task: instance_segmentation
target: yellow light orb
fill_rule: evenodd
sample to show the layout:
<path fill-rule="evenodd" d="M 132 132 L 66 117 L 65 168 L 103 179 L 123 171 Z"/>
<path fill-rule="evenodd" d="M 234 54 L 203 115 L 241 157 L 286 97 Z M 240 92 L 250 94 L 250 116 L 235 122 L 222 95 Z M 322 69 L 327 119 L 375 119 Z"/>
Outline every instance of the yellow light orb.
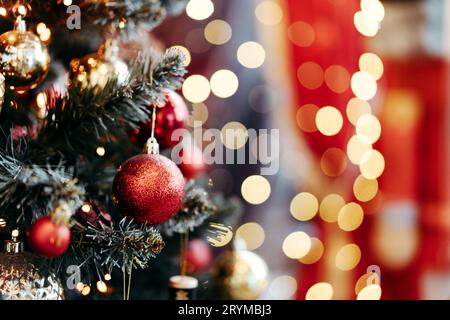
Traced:
<path fill-rule="evenodd" d="M 306 294 L 306 300 L 331 300 L 333 296 L 333 287 L 328 283 L 324 282 L 320 282 L 315 284 L 311 287 L 308 290 Z"/>
<path fill-rule="evenodd" d="M 258 248 L 263 244 L 265 237 L 265 232 L 261 225 L 257 223 L 251 222 L 250 223 L 246 223 L 242 225 L 237 229 L 236 233 L 235 238 L 243 241 L 246 246 L 246 250 L 254 250 Z"/>
<path fill-rule="evenodd" d="M 271 187 L 269 181 L 265 177 L 258 175 L 254 175 L 246 178 L 241 186 L 241 192 L 242 196 L 247 202 L 251 204 L 258 205 L 264 203 L 269 197 L 271 193 Z"/>
<path fill-rule="evenodd" d="M 365 152 L 361 159 L 359 166 L 361 173 L 365 178 L 370 179 L 376 179 L 381 176 L 383 172 L 385 167 L 385 163 L 383 155 L 379 151 L 375 150 L 371 150 L 366 152 Z"/>
<path fill-rule="evenodd" d="M 353 93 L 359 98 L 366 101 L 370 100 L 375 97 L 378 89 L 376 81 L 368 72 L 360 71 L 355 73 L 352 77 L 351 81 L 351 85 Z"/>
<path fill-rule="evenodd" d="M 343 206 L 340 210 L 338 216 L 338 226 L 343 230 L 349 232 L 357 229 L 362 224 L 364 217 L 364 212 L 361 206 L 356 203 L 352 202 Z"/>
<path fill-rule="evenodd" d="M 372 110 L 370 105 L 367 101 L 359 99 L 360 98 L 354 97 L 356 98 L 353 98 L 348 102 L 346 110 L 347 116 L 350 122 L 354 125 L 356 125 L 359 118 L 363 115 L 372 113 Z"/>
<path fill-rule="evenodd" d="M 384 66 L 382 60 L 376 54 L 372 53 L 366 53 L 362 54 L 359 60 L 359 66 L 360 70 L 369 73 L 375 80 L 379 80 L 383 75 L 384 71 Z"/>
<path fill-rule="evenodd" d="M 361 259 L 361 251 L 359 247 L 355 244 L 348 244 L 339 249 L 336 255 L 335 260 L 336 267 L 340 270 L 344 271 L 348 271 L 354 269 L 359 263 Z"/>
<path fill-rule="evenodd" d="M 96 286 L 97 286 L 97 290 L 102 293 L 106 293 L 108 288 L 107 287 L 106 283 L 102 281 L 97 281 Z"/>
<path fill-rule="evenodd" d="M 207 121 L 209 114 L 209 112 L 207 106 L 203 103 L 194 103 L 192 106 L 192 111 L 190 116 L 188 120 L 188 125 L 192 127 L 197 127 L 202 125 Z"/>
<path fill-rule="evenodd" d="M 363 35 L 369 37 L 373 37 L 378 33 L 379 27 L 379 21 L 368 15 L 364 12 L 363 11 L 359 11 L 355 13 L 354 18 L 354 24 L 357 30 Z"/>
<path fill-rule="evenodd" d="M 218 97 L 223 98 L 228 98 L 235 94 L 239 86 L 239 82 L 238 78 L 232 71 L 223 69 L 218 71 L 213 74 L 210 80 L 211 91 Z"/>
<path fill-rule="evenodd" d="M 310 238 L 305 232 L 300 231 L 294 232 L 288 235 L 285 239 L 282 246 L 283 251 L 286 256 L 292 259 L 299 259 L 307 255 L 311 248 L 312 243 Z"/>
<path fill-rule="evenodd" d="M 327 106 L 320 109 L 319 110 L 316 115 L 316 125 L 319 131 L 323 134 L 327 136 L 332 136 L 338 134 L 342 128 L 343 124 L 343 118 L 339 110 L 331 106 Z"/>
<path fill-rule="evenodd" d="M 203 102 L 209 97 L 210 93 L 210 86 L 209 82 L 207 78 L 201 75 L 192 75 L 187 78 L 184 82 L 182 87 L 182 91 L 185 98 L 189 101 L 193 103 L 198 103 Z"/>
<path fill-rule="evenodd" d="M 340 195 L 336 194 L 331 194 L 323 198 L 320 205 L 319 210 L 320 217 L 325 221 L 329 223 L 332 223 L 337 222 L 340 209 L 345 205 L 345 201 Z"/>
<path fill-rule="evenodd" d="M 356 165 L 359 165 L 364 154 L 369 151 L 373 149 L 371 145 L 366 143 L 360 139 L 357 135 L 353 135 L 355 136 L 351 137 L 347 145 L 347 155 L 352 163 Z"/>
<path fill-rule="evenodd" d="M 380 286 L 376 284 L 372 284 L 362 289 L 359 293 L 357 297 L 357 300 L 379 300 L 381 299 L 382 291 Z"/>
<path fill-rule="evenodd" d="M 186 8 L 186 12 L 189 17 L 195 20 L 204 20 L 210 17 L 214 11 L 214 5 L 212 1 L 208 0 L 191 0 L 187 3 Z"/>
<path fill-rule="evenodd" d="M 205 28 L 204 33 L 205 39 L 210 43 L 216 45 L 222 45 L 226 43 L 231 39 L 232 35 L 232 28 L 227 22 L 223 20 L 217 19 L 209 22 Z"/>
<path fill-rule="evenodd" d="M 360 139 L 367 144 L 374 144 L 380 138 L 381 134 L 381 125 L 379 121 L 375 116 L 368 114 L 361 116 L 357 122 L 356 127 L 356 133 L 359 139 Z"/>
<path fill-rule="evenodd" d="M 358 176 L 354 183 L 353 187 L 353 191 L 356 198 L 357 199 L 362 202 L 366 202 L 371 200 L 377 195 L 378 191 L 378 181 L 375 179 L 368 179 L 361 175 L 359 176 Z"/>
<path fill-rule="evenodd" d="M 361 9 L 366 15 L 379 22 L 383 20 L 385 16 L 385 9 L 381 1 L 377 0 L 361 0 Z"/>
<path fill-rule="evenodd" d="M 309 252 L 303 257 L 299 259 L 300 262 L 304 264 L 313 264 L 320 260 L 324 252 L 324 246 L 320 239 L 313 237 L 311 237 L 311 248 Z"/>
<path fill-rule="evenodd" d="M 256 17 L 262 24 L 267 25 L 277 25 L 282 21 L 283 15 L 282 9 L 280 7 L 276 2 L 272 1 L 262 1 L 256 6 L 255 13 Z"/>
<path fill-rule="evenodd" d="M 283 275 L 285 276 L 280 276 L 274 279 L 271 283 L 269 287 L 269 293 L 272 299 L 285 300 L 292 298 L 295 294 L 297 290 L 297 283 L 296 279 L 290 276 Z"/>
<path fill-rule="evenodd" d="M 290 204 L 290 211 L 293 217 L 300 221 L 307 221 L 312 219 L 316 214 L 318 210 L 319 206 L 317 198 L 311 193 L 304 192 L 295 196 L 292 200 Z"/>
<path fill-rule="evenodd" d="M 190 52 L 186 47 L 179 45 L 175 45 L 177 46 L 173 46 L 170 48 L 180 51 L 184 58 L 184 66 L 189 66 L 190 62 L 191 64 L 192 58 Z"/>
<path fill-rule="evenodd" d="M 239 149 L 243 147 L 247 143 L 248 139 L 248 131 L 246 127 L 240 122 L 233 121 L 227 123 L 222 127 L 221 134 L 221 140 L 224 145 L 229 149 Z"/>

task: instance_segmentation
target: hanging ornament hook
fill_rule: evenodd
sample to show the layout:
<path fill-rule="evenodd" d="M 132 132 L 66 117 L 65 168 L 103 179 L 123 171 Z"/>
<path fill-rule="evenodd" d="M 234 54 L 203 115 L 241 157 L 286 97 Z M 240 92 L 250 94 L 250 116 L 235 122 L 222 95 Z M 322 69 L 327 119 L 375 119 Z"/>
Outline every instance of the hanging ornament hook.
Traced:
<path fill-rule="evenodd" d="M 151 135 L 146 144 L 145 148 L 146 153 L 153 155 L 159 154 L 159 145 L 155 137 L 156 114 L 156 107 L 154 104 L 152 111 L 152 120 Z"/>

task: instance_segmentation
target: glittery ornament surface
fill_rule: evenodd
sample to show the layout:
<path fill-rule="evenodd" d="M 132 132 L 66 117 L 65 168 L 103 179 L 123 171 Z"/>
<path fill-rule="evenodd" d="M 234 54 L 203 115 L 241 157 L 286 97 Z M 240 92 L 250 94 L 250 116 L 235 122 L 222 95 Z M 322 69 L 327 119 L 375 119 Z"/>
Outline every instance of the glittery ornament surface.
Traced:
<path fill-rule="evenodd" d="M 1 253 L 0 256 L 0 292 L 2 299 L 9 300 L 64 300 L 63 289 L 57 278 L 52 274 L 44 276 L 39 273 L 36 267 L 38 261 L 36 257 L 28 253 L 9 254 Z"/>
<path fill-rule="evenodd" d="M 113 200 L 115 204 L 125 216 L 132 218 L 137 222 L 141 223 L 158 224 L 163 223 L 175 215 L 182 205 L 184 195 L 185 181 L 183 176 L 176 164 L 169 159 L 161 155 L 154 155 L 142 154 L 129 159 L 118 168 L 113 184 Z"/>

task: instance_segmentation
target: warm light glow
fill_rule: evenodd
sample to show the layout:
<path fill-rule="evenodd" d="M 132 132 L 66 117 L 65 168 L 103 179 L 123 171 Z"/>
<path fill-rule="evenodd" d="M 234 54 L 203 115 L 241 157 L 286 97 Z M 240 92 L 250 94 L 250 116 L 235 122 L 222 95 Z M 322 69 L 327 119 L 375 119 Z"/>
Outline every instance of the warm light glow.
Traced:
<path fill-rule="evenodd" d="M 98 156 L 103 157 L 105 155 L 106 151 L 104 147 L 100 146 L 98 147 L 97 147 L 96 151 L 97 155 L 100 155 Z"/>
<path fill-rule="evenodd" d="M 19 230 L 17 229 L 13 229 L 15 230 L 12 230 L 11 234 L 13 238 L 17 238 L 19 235 Z"/>
<path fill-rule="evenodd" d="M 262 24 L 269 25 L 276 25 L 280 23 L 283 17 L 283 13 L 281 8 L 280 7 L 276 2 L 272 1 L 262 1 L 256 6 L 255 13 L 256 17 Z"/>
<path fill-rule="evenodd" d="M 378 89 L 376 81 L 369 73 L 362 71 L 356 72 L 353 76 L 351 80 L 351 85 L 354 95 L 363 100 L 370 100 L 375 97 Z"/>
<path fill-rule="evenodd" d="M 41 22 L 36 26 L 36 30 L 38 34 L 42 34 L 47 28 L 45 23 Z"/>
<path fill-rule="evenodd" d="M 296 117 L 297 123 L 298 125 L 303 131 L 308 132 L 313 132 L 317 131 L 316 120 L 316 115 L 319 109 L 316 105 L 312 104 L 307 104 L 302 106 L 297 110 Z"/>
<path fill-rule="evenodd" d="M 294 232 L 288 235 L 285 239 L 282 246 L 283 251 L 286 256 L 292 259 L 299 259 L 307 255 L 310 250 L 312 245 L 311 239 L 305 232 L 300 231 Z"/>
<path fill-rule="evenodd" d="M 381 125 L 379 121 L 375 116 L 367 114 L 360 117 L 358 121 L 357 120 L 356 131 L 357 135 L 360 140 L 367 144 L 372 144 L 376 142 L 380 138 L 381 134 Z"/>
<path fill-rule="evenodd" d="M 187 4 L 186 8 L 186 12 L 189 17 L 195 20 L 204 20 L 211 16 L 214 11 L 214 5 L 212 1 L 208 0 L 190 0 Z"/>
<path fill-rule="evenodd" d="M 46 109 L 47 99 L 46 93 L 42 92 L 37 95 L 36 100 L 37 106 L 41 109 Z"/>
<path fill-rule="evenodd" d="M 269 181 L 265 177 L 258 175 L 254 175 L 246 178 L 243 182 L 241 186 L 241 192 L 242 196 L 248 203 L 256 205 L 264 203 L 269 197 L 271 193 L 271 187 Z"/>
<path fill-rule="evenodd" d="M 290 211 L 293 217 L 300 221 L 306 221 L 310 220 L 315 216 L 318 211 L 319 205 L 317 198 L 311 193 L 304 192 L 295 196 L 292 200 L 290 204 Z"/>
<path fill-rule="evenodd" d="M 332 65 L 326 69 L 324 76 L 325 82 L 328 87 L 332 91 L 336 93 L 342 93 L 346 91 L 350 86 L 350 75 L 348 71 L 342 66 L 338 65 Z"/>
<path fill-rule="evenodd" d="M 7 11 L 4 7 L 0 7 L 0 15 L 2 16 L 6 16 L 7 15 Z"/>
<path fill-rule="evenodd" d="M 377 195 L 378 191 L 378 182 L 376 179 L 370 180 L 372 179 L 367 179 L 363 176 L 362 175 L 358 176 L 354 183 L 353 187 L 353 191 L 356 198 L 357 199 L 362 202 L 366 202 L 371 200 Z"/>
<path fill-rule="evenodd" d="M 324 80 L 324 72 L 321 66 L 314 62 L 304 62 L 299 68 L 297 72 L 297 76 L 300 82 L 305 88 L 313 90 L 319 88 L 323 84 Z"/>
<path fill-rule="evenodd" d="M 373 19 L 380 22 L 384 19 L 385 15 L 385 10 L 383 4 L 378 0 L 361 0 L 361 9 L 364 13 L 364 14 Z"/>
<path fill-rule="evenodd" d="M 184 59 L 184 66 L 189 66 L 192 60 L 192 59 L 191 55 L 189 51 L 186 47 L 179 45 L 175 46 L 173 46 L 170 48 L 178 50 L 183 55 Z"/>
<path fill-rule="evenodd" d="M 76 289 L 80 292 L 82 291 L 85 286 L 85 284 L 81 282 L 78 282 L 76 285 Z"/>
<path fill-rule="evenodd" d="M 45 29 L 39 36 L 41 40 L 41 41 L 45 42 L 49 40 L 51 37 L 51 33 L 50 29 Z"/>
<path fill-rule="evenodd" d="M 311 248 L 309 252 L 303 257 L 299 259 L 300 262 L 304 264 L 313 264 L 320 260 L 323 254 L 324 250 L 324 246 L 320 239 L 313 237 L 311 237 Z"/>
<path fill-rule="evenodd" d="M 338 225 L 342 230 L 347 231 L 351 231 L 355 230 L 362 224 L 364 217 L 364 212 L 361 206 L 356 203 L 352 202 L 343 206 L 340 210 L 338 216 Z"/>
<path fill-rule="evenodd" d="M 372 53 L 365 53 L 360 57 L 359 62 L 359 66 L 360 70 L 369 73 L 376 80 L 378 80 L 383 76 L 384 70 L 383 62 L 382 61 L 376 54 Z"/>
<path fill-rule="evenodd" d="M 6 220 L 2 218 L 0 218 L 0 228 L 4 228 L 6 225 Z"/>
<path fill-rule="evenodd" d="M 64 0 L 63 3 L 65 6 L 70 6 L 72 4 L 72 0 Z"/>
<path fill-rule="evenodd" d="M 306 294 L 306 300 L 331 300 L 333 296 L 333 288 L 330 284 L 325 282 L 320 282 L 322 283 L 317 283 L 310 287 Z"/>
<path fill-rule="evenodd" d="M 372 145 L 368 144 L 361 140 L 358 136 L 355 135 L 350 138 L 348 143 L 347 146 L 347 155 L 349 159 L 353 164 L 358 165 L 361 163 L 361 160 L 364 154 L 369 151 L 372 150 Z"/>
<path fill-rule="evenodd" d="M 346 110 L 347 116 L 350 122 L 354 125 L 356 125 L 358 120 L 362 115 L 367 114 L 371 114 L 372 110 L 370 105 L 369 102 L 360 99 L 355 97 L 356 98 L 353 98 L 348 102 Z"/>
<path fill-rule="evenodd" d="M 379 285 L 375 284 L 370 284 L 372 285 L 367 286 L 360 291 L 357 297 L 357 300 L 380 300 L 382 293 L 381 287 Z"/>
<path fill-rule="evenodd" d="M 335 263 L 337 268 L 343 271 L 348 271 L 354 269 L 359 263 L 361 259 L 361 251 L 359 247 L 355 244 L 347 244 L 340 249 L 337 253 L 335 259 Z"/>
<path fill-rule="evenodd" d="M 379 22 L 375 19 L 364 12 L 363 11 L 359 11 L 355 13 L 354 18 L 354 23 L 357 30 L 363 35 L 369 37 L 373 37 L 378 33 L 379 27 Z"/>
<path fill-rule="evenodd" d="M 340 195 L 336 194 L 331 194 L 323 198 L 320 205 L 319 210 L 320 217 L 325 221 L 331 223 L 335 223 L 338 219 L 338 215 L 341 208 L 345 205 L 345 201 Z"/>
<path fill-rule="evenodd" d="M 347 158 L 345 152 L 338 148 L 328 148 L 322 155 L 320 162 L 320 166 L 324 174 L 330 177 L 336 177 L 340 175 L 344 172 L 347 167 Z"/>
<path fill-rule="evenodd" d="M 227 123 L 222 127 L 221 134 L 221 140 L 224 145 L 229 149 L 239 149 L 243 147 L 247 143 L 248 139 L 248 131 L 246 127 L 240 122 L 233 121 Z"/>
<path fill-rule="evenodd" d="M 192 75 L 187 78 L 184 82 L 182 87 L 182 91 L 185 98 L 189 101 L 193 103 L 198 103 L 203 102 L 209 97 L 210 93 L 210 86 L 209 82 L 207 78 L 201 75 Z"/>
<path fill-rule="evenodd" d="M 252 222 L 246 223 L 242 225 L 237 229 L 235 238 L 238 240 L 242 240 L 245 244 L 247 250 L 254 250 L 258 248 L 263 244 L 265 237 L 265 233 L 263 227 L 257 223 Z"/>
<path fill-rule="evenodd" d="M 188 121 L 188 125 L 192 127 L 196 126 L 200 126 L 204 124 L 207 121 L 209 114 L 207 106 L 203 103 L 194 103 L 192 106 L 192 111 Z"/>
<path fill-rule="evenodd" d="M 292 298 L 295 294 L 297 290 L 297 283 L 296 279 L 290 276 L 283 275 L 285 276 L 280 276 L 274 279 L 271 283 L 268 290 L 271 298 L 279 300 L 286 300 Z"/>
<path fill-rule="evenodd" d="M 91 207 L 89 203 L 84 203 L 81 208 L 81 210 L 85 213 L 89 213 L 91 211 Z"/>
<path fill-rule="evenodd" d="M 212 44 L 217 45 L 221 45 L 227 43 L 231 39 L 232 35 L 232 29 L 230 25 L 226 21 L 218 19 L 219 20 L 214 20 L 208 23 L 204 31 L 205 39 Z"/>
<path fill-rule="evenodd" d="M 90 290 L 90 286 L 86 285 L 82 288 L 81 293 L 81 294 L 85 296 L 89 295 L 91 288 Z"/>
<path fill-rule="evenodd" d="M 381 176 L 383 172 L 385 167 L 385 163 L 383 155 L 379 151 L 375 150 L 371 150 L 366 152 L 365 152 L 361 159 L 359 167 L 362 174 L 365 178 L 370 179 L 376 179 Z"/>
<path fill-rule="evenodd" d="M 252 69 L 258 68 L 263 65 L 266 58 L 266 53 L 264 47 L 260 44 L 256 42 L 249 41 L 244 43 L 238 48 L 237 55 L 238 60 L 244 67 Z"/>
<path fill-rule="evenodd" d="M 107 284 L 106 286 L 105 282 L 101 281 L 97 281 L 96 287 L 97 285 L 97 290 L 102 293 L 106 293 L 108 288 L 107 289 Z"/>
<path fill-rule="evenodd" d="M 327 106 L 320 109 L 319 110 L 316 115 L 316 125 L 319 131 L 323 134 L 327 136 L 332 136 L 337 134 L 342 129 L 343 123 L 343 118 L 339 110 L 331 106 Z"/>
<path fill-rule="evenodd" d="M 223 98 L 228 98 L 234 95 L 238 89 L 239 85 L 239 81 L 238 78 L 232 71 L 223 69 L 218 71 L 213 74 L 210 80 L 211 91 L 218 97 Z"/>
<path fill-rule="evenodd" d="M 112 277 L 111 278 L 111 274 L 108 273 L 104 275 L 104 279 L 107 281 L 110 281 Z"/>
<path fill-rule="evenodd" d="M 315 32 L 312 26 L 306 22 L 302 21 L 297 21 L 289 26 L 288 31 L 288 36 L 291 42 L 300 47 L 307 47 L 311 46 L 314 42 L 316 37 Z"/>
<path fill-rule="evenodd" d="M 27 13 L 27 9 L 24 5 L 20 5 L 17 7 L 17 11 L 20 15 L 25 16 Z"/>

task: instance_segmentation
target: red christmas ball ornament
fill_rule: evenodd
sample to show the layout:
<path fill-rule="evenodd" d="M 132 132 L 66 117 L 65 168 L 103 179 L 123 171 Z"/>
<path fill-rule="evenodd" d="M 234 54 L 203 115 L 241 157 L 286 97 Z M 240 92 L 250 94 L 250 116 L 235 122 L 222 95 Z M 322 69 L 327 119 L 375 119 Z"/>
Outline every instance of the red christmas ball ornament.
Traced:
<path fill-rule="evenodd" d="M 32 225 L 28 237 L 31 245 L 37 253 L 47 257 L 56 257 L 61 255 L 69 248 L 71 237 L 70 229 L 64 224 L 59 225 L 53 222 L 51 216 L 47 216 L 37 219 Z"/>
<path fill-rule="evenodd" d="M 180 141 L 172 141 L 171 137 L 173 132 L 176 130 L 185 128 L 189 117 L 189 110 L 183 98 L 177 93 L 175 91 L 167 90 L 166 95 L 167 100 L 165 105 L 159 107 L 156 115 L 155 128 L 155 136 L 162 149 L 170 148 L 176 145 Z M 149 137 L 152 129 L 152 120 L 150 116 L 149 121 L 141 128 L 128 133 L 132 142 L 137 142 L 141 144 L 145 143 Z"/>
<path fill-rule="evenodd" d="M 193 179 L 197 177 L 200 173 L 204 172 L 205 168 L 205 164 L 203 156 L 203 153 L 201 149 L 194 145 L 182 149 L 180 153 L 180 162 L 179 167 L 185 178 L 189 179 Z"/>
<path fill-rule="evenodd" d="M 185 182 L 184 178 L 180 170 L 173 161 L 159 154 L 142 154 L 133 157 L 122 164 L 118 169 L 113 182 L 113 199 L 114 203 L 121 211 L 126 216 L 140 223 L 160 224 L 168 220 L 176 214 L 182 205 L 184 196 Z"/>
<path fill-rule="evenodd" d="M 210 267 L 213 257 L 211 249 L 211 246 L 207 244 L 204 240 L 198 239 L 190 241 L 187 253 L 186 254 L 186 259 L 189 271 L 192 273 L 200 271 L 206 269 L 209 265 Z"/>

